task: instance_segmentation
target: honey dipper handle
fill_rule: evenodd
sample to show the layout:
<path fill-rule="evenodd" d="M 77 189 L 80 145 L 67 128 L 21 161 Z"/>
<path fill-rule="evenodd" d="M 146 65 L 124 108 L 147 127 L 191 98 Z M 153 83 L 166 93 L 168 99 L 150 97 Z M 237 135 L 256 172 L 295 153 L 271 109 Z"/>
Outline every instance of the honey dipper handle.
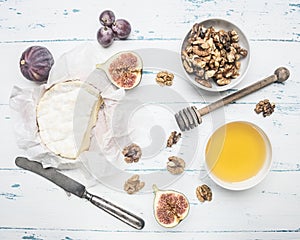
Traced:
<path fill-rule="evenodd" d="M 274 74 L 266 78 L 255 83 L 240 90 L 212 103 L 205 107 L 198 110 L 199 114 L 202 116 L 219 108 L 227 104 L 235 101 L 243 97 L 260 89 L 275 82 L 282 82 L 288 79 L 289 75 L 289 70 L 283 67 L 281 67 L 276 70 Z"/>

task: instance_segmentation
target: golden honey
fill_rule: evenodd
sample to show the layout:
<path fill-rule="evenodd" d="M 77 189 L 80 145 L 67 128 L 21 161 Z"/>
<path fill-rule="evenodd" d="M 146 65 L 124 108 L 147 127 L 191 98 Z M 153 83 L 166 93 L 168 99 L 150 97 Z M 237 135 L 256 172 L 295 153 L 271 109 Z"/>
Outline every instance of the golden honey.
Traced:
<path fill-rule="evenodd" d="M 246 122 L 231 122 L 217 129 L 209 139 L 205 149 L 206 163 L 209 171 L 219 179 L 226 182 L 238 182 L 249 179 L 257 174 L 263 166 L 267 155 L 267 147 L 263 136 L 256 127 Z"/>

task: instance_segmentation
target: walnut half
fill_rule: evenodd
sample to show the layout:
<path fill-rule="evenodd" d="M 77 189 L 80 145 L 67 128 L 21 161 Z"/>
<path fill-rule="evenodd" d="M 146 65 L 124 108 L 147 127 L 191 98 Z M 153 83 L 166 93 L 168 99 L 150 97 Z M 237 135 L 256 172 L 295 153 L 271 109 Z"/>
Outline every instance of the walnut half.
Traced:
<path fill-rule="evenodd" d="M 269 116 L 273 113 L 275 108 L 275 104 L 273 103 L 269 103 L 271 102 L 267 99 L 265 99 L 258 102 L 260 103 L 257 103 L 255 109 L 254 109 L 257 114 L 262 113 L 263 115 L 263 117 Z"/>
<path fill-rule="evenodd" d="M 162 72 L 158 72 L 156 76 L 156 82 L 161 86 L 171 86 L 173 84 L 174 74 L 172 73 L 170 73 L 166 71 L 160 71 Z"/>
<path fill-rule="evenodd" d="M 175 156 L 172 156 L 168 158 L 167 169 L 171 174 L 173 174 L 177 175 L 183 173 L 185 168 L 185 162 L 184 160 L 180 158 Z"/>
<path fill-rule="evenodd" d="M 196 195 L 199 201 L 202 202 L 207 201 L 211 201 L 212 199 L 212 192 L 210 188 L 205 184 L 202 185 L 197 187 L 196 190 Z"/>
<path fill-rule="evenodd" d="M 133 143 L 128 146 L 127 146 L 123 149 L 122 154 L 123 154 L 125 158 L 124 157 L 125 162 L 129 163 L 138 162 L 141 157 L 142 153 L 141 149 L 137 144 Z"/>
<path fill-rule="evenodd" d="M 139 175 L 136 174 L 134 175 L 127 180 L 124 185 L 124 189 L 128 194 L 132 194 L 137 192 L 142 189 L 145 185 L 145 182 L 141 182 L 139 178 Z"/>

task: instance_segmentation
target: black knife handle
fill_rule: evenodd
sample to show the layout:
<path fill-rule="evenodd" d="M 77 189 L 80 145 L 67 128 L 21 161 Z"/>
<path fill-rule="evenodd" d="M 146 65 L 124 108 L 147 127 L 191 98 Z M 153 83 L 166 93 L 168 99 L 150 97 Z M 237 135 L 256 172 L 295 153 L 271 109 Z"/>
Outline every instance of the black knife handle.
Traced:
<path fill-rule="evenodd" d="M 144 220 L 130 212 L 102 198 L 95 195 L 88 193 L 90 192 L 85 191 L 83 198 L 84 198 L 88 200 L 96 206 L 110 214 L 120 220 L 136 229 L 141 230 L 144 226 L 145 225 Z"/>

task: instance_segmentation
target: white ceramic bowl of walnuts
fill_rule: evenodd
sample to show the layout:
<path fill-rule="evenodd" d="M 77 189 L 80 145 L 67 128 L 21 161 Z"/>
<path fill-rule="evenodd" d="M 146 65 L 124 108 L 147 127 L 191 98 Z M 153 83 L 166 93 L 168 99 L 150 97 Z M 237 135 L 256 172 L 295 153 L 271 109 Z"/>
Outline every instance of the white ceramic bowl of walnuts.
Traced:
<path fill-rule="evenodd" d="M 195 23 L 184 39 L 181 50 L 181 55 L 182 65 L 189 80 L 195 85 L 202 89 L 215 92 L 224 91 L 232 88 L 241 82 L 248 70 L 250 59 L 250 46 L 247 38 L 243 31 L 234 24 L 226 20 L 214 18 Z"/>

